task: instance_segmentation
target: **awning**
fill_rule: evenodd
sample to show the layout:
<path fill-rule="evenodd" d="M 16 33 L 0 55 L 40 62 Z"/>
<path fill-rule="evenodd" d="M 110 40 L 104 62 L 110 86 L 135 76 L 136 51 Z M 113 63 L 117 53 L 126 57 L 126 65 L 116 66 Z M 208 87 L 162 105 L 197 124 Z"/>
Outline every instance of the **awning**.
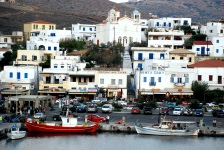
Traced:
<path fill-rule="evenodd" d="M 65 94 L 67 92 L 65 91 L 38 91 L 38 93 L 61 93 Z"/>
<path fill-rule="evenodd" d="M 50 77 L 50 74 L 42 74 L 42 77 Z"/>
<path fill-rule="evenodd" d="M 165 90 L 171 94 L 169 95 L 193 95 L 193 91 L 191 89 L 187 88 L 181 88 L 183 89 L 179 88 L 180 89 L 174 88 L 169 88 L 165 89 Z"/>
<path fill-rule="evenodd" d="M 11 90 L 5 90 L 1 91 L 1 94 L 16 94 L 21 95 L 22 94 L 26 94 L 27 90 L 22 91 L 20 90 L 21 91 Z"/>
<path fill-rule="evenodd" d="M 84 93 L 77 92 L 68 92 L 68 94 L 82 94 L 95 95 L 97 93 L 93 93 L 83 92 Z"/>

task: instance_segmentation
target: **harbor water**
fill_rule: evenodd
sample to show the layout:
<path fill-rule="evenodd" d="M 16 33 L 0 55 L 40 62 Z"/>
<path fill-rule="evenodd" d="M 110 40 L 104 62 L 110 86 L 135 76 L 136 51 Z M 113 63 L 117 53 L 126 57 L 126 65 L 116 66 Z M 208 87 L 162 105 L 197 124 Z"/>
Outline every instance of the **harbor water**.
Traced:
<path fill-rule="evenodd" d="M 180 136 L 155 136 L 135 134 L 113 133 L 108 132 L 92 134 L 60 134 L 38 133 L 29 133 L 29 131 L 27 135 L 24 139 L 16 140 L 0 139 L 0 149 L 3 150 L 147 150 L 145 149 L 152 150 L 223 150 L 224 146 L 224 137 L 200 137 L 190 136 L 186 137 Z"/>

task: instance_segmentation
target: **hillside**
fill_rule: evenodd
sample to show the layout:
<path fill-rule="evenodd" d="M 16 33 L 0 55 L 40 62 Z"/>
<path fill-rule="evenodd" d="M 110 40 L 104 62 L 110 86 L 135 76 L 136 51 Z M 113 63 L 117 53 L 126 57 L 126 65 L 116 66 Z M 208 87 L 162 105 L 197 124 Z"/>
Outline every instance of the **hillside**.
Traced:
<path fill-rule="evenodd" d="M 11 34 L 12 31 L 19 30 L 23 30 L 23 23 L 38 20 L 42 20 L 52 22 L 57 24 L 57 28 L 60 29 L 64 28 L 71 29 L 72 24 L 80 23 L 84 23 L 93 24 L 98 23 L 105 19 L 107 15 L 109 10 L 114 7 L 117 7 L 120 11 L 122 15 L 126 14 L 130 17 L 131 13 L 134 9 L 138 9 L 142 14 L 142 18 L 148 19 L 150 13 L 156 14 L 160 17 L 191 17 L 193 22 L 204 22 L 210 21 L 224 17 L 224 9 L 223 0 L 157 0 L 144 0 L 137 3 L 133 3 L 119 4 L 113 3 L 107 0 L 16 0 L 16 4 L 0 3 L 0 31 L 6 34 Z"/>
<path fill-rule="evenodd" d="M 212 21 L 220 19 L 224 17 L 224 0 L 143 0 L 137 3 L 126 3 L 126 6 L 134 8 L 137 8 L 143 12 L 148 13 L 156 14 L 160 17 L 187 17 L 192 18 L 192 22 L 196 23 L 200 22 L 201 23 L 205 23 L 209 21 Z"/>

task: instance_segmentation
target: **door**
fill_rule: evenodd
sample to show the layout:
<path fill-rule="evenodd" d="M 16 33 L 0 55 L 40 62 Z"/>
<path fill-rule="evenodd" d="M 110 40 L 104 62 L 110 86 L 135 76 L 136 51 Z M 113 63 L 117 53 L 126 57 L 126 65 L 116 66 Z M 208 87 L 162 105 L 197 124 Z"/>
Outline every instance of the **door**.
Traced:
<path fill-rule="evenodd" d="M 142 68 L 142 64 L 140 62 L 138 65 L 138 68 Z"/>
<path fill-rule="evenodd" d="M 155 79 L 156 78 L 152 77 L 151 76 L 150 85 L 154 85 Z"/>
<path fill-rule="evenodd" d="M 149 53 L 149 59 L 153 59 L 153 53 Z"/>
<path fill-rule="evenodd" d="M 20 72 L 17 72 L 17 79 L 20 79 Z"/>
<path fill-rule="evenodd" d="M 160 59 L 165 59 L 165 55 L 164 54 L 160 54 Z"/>
<path fill-rule="evenodd" d="M 205 47 L 201 47 L 201 55 L 205 55 Z"/>
<path fill-rule="evenodd" d="M 218 84 L 222 84 L 222 76 L 218 76 Z"/>

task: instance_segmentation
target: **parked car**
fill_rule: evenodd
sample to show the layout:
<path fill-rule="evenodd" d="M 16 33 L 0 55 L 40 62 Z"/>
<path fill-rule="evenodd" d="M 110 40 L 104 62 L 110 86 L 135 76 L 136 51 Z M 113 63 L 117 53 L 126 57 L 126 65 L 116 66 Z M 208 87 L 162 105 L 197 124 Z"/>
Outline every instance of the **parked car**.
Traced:
<path fill-rule="evenodd" d="M 61 116 L 59 115 L 55 115 L 51 117 L 53 118 L 52 119 L 55 121 L 61 121 Z"/>
<path fill-rule="evenodd" d="M 183 115 L 190 116 L 192 116 L 194 113 L 192 109 L 188 108 L 186 108 L 183 113 Z"/>
<path fill-rule="evenodd" d="M 40 119 L 38 120 L 45 121 L 46 119 L 46 115 L 42 113 L 38 113 L 34 114 L 33 118 L 36 119 Z"/>
<path fill-rule="evenodd" d="M 174 109 L 176 107 L 176 103 L 174 102 L 169 102 L 168 104 L 168 108 L 170 108 Z"/>
<path fill-rule="evenodd" d="M 161 107 L 159 111 L 159 114 L 162 115 L 169 115 L 169 111 L 168 107 Z"/>
<path fill-rule="evenodd" d="M 113 107 L 112 104 L 104 104 L 102 107 L 102 113 L 111 113 L 113 111 Z"/>
<path fill-rule="evenodd" d="M 132 114 L 140 114 L 140 108 L 135 106 L 135 107 L 132 108 L 131 111 Z"/>
<path fill-rule="evenodd" d="M 132 110 L 133 107 L 137 107 L 134 105 L 130 105 L 125 108 L 128 110 Z"/>
<path fill-rule="evenodd" d="M 101 122 L 99 121 L 104 122 L 106 121 L 106 118 L 104 117 L 102 117 L 96 114 L 90 114 L 88 115 L 87 116 L 87 120 L 95 122 Z"/>
<path fill-rule="evenodd" d="M 216 117 L 224 117 L 224 111 L 220 109 L 214 109 L 212 113 L 213 116 Z"/>
<path fill-rule="evenodd" d="M 203 110 L 201 109 L 197 109 L 194 111 L 194 115 L 197 116 L 203 116 Z"/>
<path fill-rule="evenodd" d="M 144 106 L 143 109 L 143 113 L 146 114 L 152 114 L 152 108 L 150 107 Z"/>
<path fill-rule="evenodd" d="M 214 102 L 209 102 L 211 103 L 206 103 L 206 105 L 208 105 L 210 107 L 214 106 L 216 103 Z"/>
<path fill-rule="evenodd" d="M 87 108 L 87 112 L 90 113 L 94 112 L 95 114 L 98 110 L 98 109 L 96 105 L 89 105 Z"/>
<path fill-rule="evenodd" d="M 87 110 L 87 106 L 83 104 L 78 104 L 76 108 L 77 110 L 75 111 L 80 112 L 86 112 Z"/>
<path fill-rule="evenodd" d="M 183 115 L 183 110 L 179 107 L 175 107 L 173 111 L 173 115 Z"/>

